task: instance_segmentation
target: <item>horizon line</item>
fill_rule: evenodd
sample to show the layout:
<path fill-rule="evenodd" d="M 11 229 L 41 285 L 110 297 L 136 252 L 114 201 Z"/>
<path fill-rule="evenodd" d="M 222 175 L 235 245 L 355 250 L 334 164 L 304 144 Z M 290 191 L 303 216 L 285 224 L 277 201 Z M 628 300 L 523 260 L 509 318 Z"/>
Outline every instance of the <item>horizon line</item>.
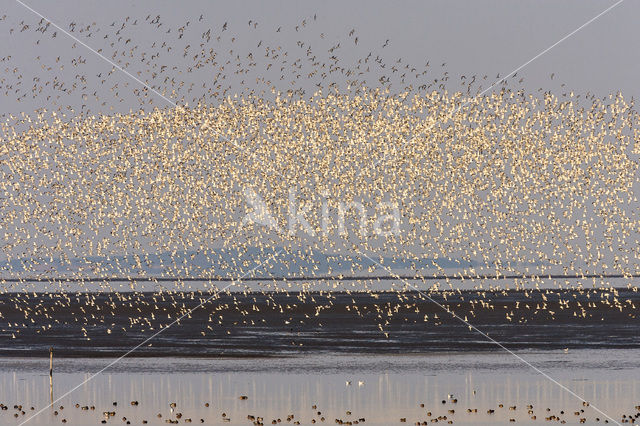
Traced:
<path fill-rule="evenodd" d="M 578 273 L 574 274 L 507 274 L 485 275 L 434 275 L 430 276 L 414 275 L 393 275 L 373 276 L 361 275 L 349 276 L 341 275 L 303 276 L 247 277 L 240 278 L 230 277 L 162 277 L 145 276 L 133 277 L 52 277 L 0 278 L 0 283 L 22 283 L 33 282 L 44 283 L 67 282 L 86 282 L 90 283 L 105 282 L 134 282 L 138 281 L 149 282 L 170 282 L 174 281 L 193 282 L 203 281 L 208 282 L 243 282 L 273 281 L 282 282 L 291 281 L 295 282 L 302 281 L 317 281 L 322 280 L 335 281 L 384 280 L 421 280 L 425 281 L 446 280 L 454 280 L 458 281 L 469 280 L 495 280 L 536 279 L 591 279 L 640 278 L 640 274 L 601 274 L 591 273 L 585 274 Z"/>

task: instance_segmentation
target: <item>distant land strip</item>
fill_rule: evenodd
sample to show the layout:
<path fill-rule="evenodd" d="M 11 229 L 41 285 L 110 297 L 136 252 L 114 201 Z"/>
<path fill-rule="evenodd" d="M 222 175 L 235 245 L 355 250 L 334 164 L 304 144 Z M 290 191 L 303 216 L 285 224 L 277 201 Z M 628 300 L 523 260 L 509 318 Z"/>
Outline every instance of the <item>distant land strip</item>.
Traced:
<path fill-rule="evenodd" d="M 0 278 L 0 282 L 12 283 L 39 282 L 47 283 L 56 282 L 85 282 L 89 283 L 106 282 L 214 282 L 258 282 L 262 281 L 275 282 L 326 281 L 397 280 L 424 281 L 447 280 L 503 280 L 526 279 L 593 279 L 640 278 L 640 274 L 597 274 L 593 273 L 585 274 L 516 274 L 504 275 L 500 274 L 492 275 L 435 275 L 427 276 L 405 275 L 364 276 L 350 276 L 342 275 L 320 276 L 264 277 L 149 277 L 142 276 L 138 277 L 89 277 L 85 278 L 69 277 Z"/>

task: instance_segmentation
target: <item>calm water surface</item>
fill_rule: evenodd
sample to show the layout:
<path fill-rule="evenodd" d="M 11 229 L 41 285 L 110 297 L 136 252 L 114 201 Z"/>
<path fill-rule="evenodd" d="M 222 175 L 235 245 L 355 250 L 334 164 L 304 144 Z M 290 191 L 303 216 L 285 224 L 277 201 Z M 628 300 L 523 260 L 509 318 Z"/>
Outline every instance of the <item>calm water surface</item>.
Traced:
<path fill-rule="evenodd" d="M 519 351 L 521 356 L 591 403 L 588 407 L 579 400 L 507 353 L 456 352 L 418 355 L 309 355 L 287 358 L 203 359 L 158 358 L 124 359 L 86 383 L 36 416 L 29 418 L 50 403 L 48 358 L 4 358 L 0 360 L 0 401 L 9 408 L 0 412 L 0 424 L 12 425 L 27 424 L 39 425 L 60 424 L 64 418 L 68 424 L 100 424 L 106 411 L 116 411 L 107 424 L 141 424 L 144 419 L 150 424 L 165 424 L 168 419 L 209 424 L 252 424 L 247 415 L 263 417 L 265 425 L 281 419 L 281 423 L 320 424 L 336 424 L 336 419 L 354 422 L 364 417 L 366 425 L 400 424 L 403 417 L 409 425 L 440 417 L 439 423 L 486 425 L 509 423 L 512 418 L 519 424 L 537 424 L 554 415 L 570 424 L 578 424 L 581 418 L 588 424 L 604 424 L 605 416 L 595 410 L 594 406 L 621 422 L 623 415 L 635 415 L 640 404 L 640 349 L 587 349 L 577 350 Z M 55 400 L 110 363 L 112 359 L 55 359 L 53 396 Z M 23 414 L 13 406 L 22 405 Z M 170 404 L 177 403 L 172 413 Z M 533 405 L 531 414 L 526 405 Z"/>

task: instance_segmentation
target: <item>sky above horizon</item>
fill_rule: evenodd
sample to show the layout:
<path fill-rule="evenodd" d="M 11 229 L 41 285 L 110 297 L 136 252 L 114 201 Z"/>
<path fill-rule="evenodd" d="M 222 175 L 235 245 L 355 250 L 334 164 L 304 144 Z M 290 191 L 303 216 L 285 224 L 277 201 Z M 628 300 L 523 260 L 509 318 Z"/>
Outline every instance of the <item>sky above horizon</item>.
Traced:
<path fill-rule="evenodd" d="M 190 260 L 177 254 L 158 270 L 190 275 L 198 270 L 192 259 L 208 247 L 206 239 L 220 231 L 226 243 L 302 252 L 310 260 L 319 249 L 326 256 L 354 253 L 353 243 L 379 261 L 413 254 L 428 259 L 473 259 L 482 274 L 500 268 L 526 271 L 532 264 L 550 272 L 595 270 L 594 265 L 637 270 L 634 247 L 638 181 L 626 175 L 639 163 L 633 147 L 635 116 L 593 142 L 567 124 L 581 114 L 564 112 L 525 131 L 509 122 L 509 97 L 500 108 L 508 112 L 498 135 L 491 135 L 508 158 L 503 162 L 487 142 L 461 148 L 455 139 L 472 140 L 476 124 L 463 122 L 452 140 L 446 128 L 436 137 L 449 138 L 441 161 L 431 161 L 429 136 L 417 153 L 387 142 L 420 125 L 419 115 L 430 101 L 438 108 L 459 102 L 453 93 L 460 91 L 483 114 L 491 118 L 491 96 L 504 87 L 520 95 L 518 107 L 535 117 L 538 106 L 570 99 L 576 109 L 590 106 L 597 97 L 610 109 L 601 114 L 615 116 L 639 95 L 640 60 L 633 53 L 640 40 L 640 29 L 635 23 L 640 3 L 626 1 L 586 25 L 615 2 L 585 1 L 440 1 L 396 3 L 375 1 L 331 2 L 192 2 L 176 7 L 174 2 L 62 2 L 54 4 L 42 1 L 10 2 L 0 18 L 0 66 L 4 71 L 0 79 L 2 138 L 13 143 L 2 154 L 0 207 L 5 223 L 0 261 L 37 261 L 32 273 L 60 273 L 55 257 L 77 258 L 192 252 Z M 286 229 L 286 213 L 291 211 L 292 187 L 313 204 L 317 223 L 329 197 L 335 223 L 339 200 L 359 200 L 368 208 L 367 230 L 377 229 L 380 201 L 395 203 L 404 220 L 398 231 L 407 238 L 350 241 L 337 248 L 337 238 L 305 234 L 293 241 L 274 232 L 256 237 L 233 233 L 247 212 L 262 213 L 265 224 Z M 255 125 L 276 141 L 281 111 L 293 111 L 298 125 L 306 114 L 321 117 L 303 129 L 285 129 L 291 134 L 317 137 L 255 146 L 256 158 L 210 145 L 212 130 L 228 125 L 233 145 L 238 134 L 250 139 Z M 390 91 L 384 116 L 370 130 L 351 126 L 364 120 L 336 110 L 333 105 L 357 109 L 361 103 L 379 104 L 377 96 L 365 101 L 356 98 L 358 86 Z M 324 143 L 348 144 L 350 137 L 361 144 L 382 125 L 398 134 L 385 134 L 385 141 L 354 154 L 357 145 L 329 153 Z M 97 267 L 77 263 L 73 273 L 84 274 L 143 271 L 145 259 L 135 259 L 132 265 L 104 264 Z M 195 107 L 200 100 L 216 113 L 245 108 L 244 99 L 249 99 L 247 123 L 225 114 L 223 124 L 199 120 L 209 112 Z M 273 262 L 298 274 L 321 273 L 320 267 L 285 257 Z M 188 124 L 165 141 L 153 129 L 158 122 L 178 122 L 186 116 Z M 407 102 L 407 115 L 390 112 L 402 93 L 443 94 Z M 548 133 L 549 143 L 536 145 L 537 131 L 558 131 L 574 144 L 565 149 Z M 604 199 L 624 230 L 618 235 L 609 218 L 596 212 Z M 509 144 L 520 137 L 545 156 L 538 158 Z M 317 136 L 333 118 L 341 131 L 320 143 Z M 499 232 L 490 231 L 478 212 L 480 203 L 498 207 L 485 217 Z M 279 94 L 295 90 L 302 102 L 281 106 Z M 231 268 L 239 274 L 257 265 L 238 256 Z M 31 203 L 64 206 L 50 215 L 32 207 Z M 55 131 L 56 119 L 82 132 Z M 396 165 L 386 161 L 388 155 L 416 163 Z M 499 195 L 478 187 L 481 180 L 493 184 Z M 26 146 L 13 137 L 33 125 L 36 130 L 23 135 Z M 38 13 L 78 38 L 44 23 Z M 137 142 L 141 134 L 166 145 Z M 475 180 L 471 183 L 456 171 L 466 168 Z M 81 216 L 82 225 L 56 227 Z M 439 201 L 439 190 L 460 195 Z M 355 234 L 357 219 L 350 218 L 347 231 Z M 332 99 L 331 87 L 349 96 Z M 4 268 L 19 276 L 22 264 Z M 210 194 L 198 185 L 219 184 Z M 573 235 L 574 224 L 586 230 L 584 235 Z M 58 147 L 49 141 L 64 134 Z M 527 184 L 536 195 L 527 201 Z M 474 104 L 478 92 L 488 100 Z M 616 146 L 613 136 L 630 143 Z M 486 247 L 487 253 L 476 253 L 476 245 Z M 402 271 L 426 269 L 413 264 Z M 104 137 L 119 132 L 111 144 Z M 591 245 L 590 238 L 610 246 Z M 556 239 L 571 243 L 558 248 Z M 47 109 L 41 120 L 35 111 Z"/>
<path fill-rule="evenodd" d="M 399 59 L 419 69 L 429 62 L 429 72 L 423 79 L 425 83 L 448 73 L 447 90 L 461 90 L 460 77 L 488 76 L 484 88 L 525 64 L 509 87 L 535 93 L 540 89 L 560 95 L 569 91 L 603 96 L 620 91 L 628 99 L 640 95 L 636 77 L 640 72 L 640 62 L 633 54 L 640 37 L 634 18 L 640 10 L 638 2 L 625 1 L 558 44 L 562 39 L 611 6 L 615 2 L 587 1 L 420 1 L 404 2 L 402 8 L 391 2 L 372 1 L 332 2 L 225 2 L 214 6 L 206 1 L 189 2 L 177 8 L 170 1 L 148 2 L 113 1 L 105 2 L 64 0 L 53 4 L 42 1 L 30 1 L 25 4 L 78 37 L 94 50 L 106 49 L 113 38 L 104 40 L 102 35 L 117 30 L 112 24 L 127 24 L 120 34 L 126 42 L 126 48 L 137 45 L 136 56 L 166 35 L 168 42 L 175 43 L 174 54 L 162 55 L 167 65 L 181 66 L 187 63 L 178 46 L 191 45 L 193 51 L 201 40 L 200 35 L 210 29 L 213 41 L 209 44 L 223 56 L 230 49 L 236 54 L 253 53 L 257 63 L 265 46 L 281 47 L 283 52 L 292 52 L 300 42 L 317 51 L 340 43 L 340 49 L 333 52 L 346 65 L 371 53 L 390 64 Z M 9 1 L 0 22 L 0 40 L 6 48 L 2 56 L 12 58 L 0 64 L 7 69 L 2 86 L 6 90 L 19 72 L 24 75 L 23 91 L 32 81 L 31 76 L 54 76 L 69 88 L 75 81 L 75 69 L 80 70 L 86 75 L 88 87 L 100 92 L 101 86 L 91 73 L 106 75 L 112 67 L 97 55 L 59 31 L 55 39 L 34 31 L 41 18 L 15 1 Z M 109 82 L 120 83 L 125 102 L 109 102 L 104 106 L 81 97 L 79 91 L 66 95 L 58 104 L 73 105 L 78 112 L 84 103 L 94 112 L 110 112 L 109 106 L 122 113 L 139 107 L 134 97 L 128 97 L 126 93 L 142 87 L 129 76 L 117 71 Z M 54 110 L 54 104 L 41 97 L 14 102 L 16 95 L 10 90 L 1 106 L 0 113 L 32 112 L 35 108 L 46 107 Z M 212 73 L 183 72 L 179 69 L 169 76 L 188 84 L 211 80 Z M 238 77 L 227 71 L 226 80 L 232 95 L 255 85 L 245 77 Z M 82 67 L 67 66 L 64 70 L 55 69 L 55 64 L 64 64 L 75 58 L 84 61 Z M 161 27 L 142 24 L 148 15 L 160 18 Z M 138 77 L 143 68 L 134 63 L 128 71 Z M 273 82 L 284 91 L 289 79 L 285 72 L 285 80 Z M 169 103 L 157 97 L 156 106 L 167 107 Z M 51 71 L 42 70 L 41 64 L 54 65 Z M 184 28 L 183 38 L 177 38 L 180 26 Z M 88 25 L 92 28 L 83 33 L 81 28 Z M 400 91 L 403 85 L 396 83 L 394 87 Z M 57 31 L 52 26 L 46 35 Z M 170 27 L 174 33 L 165 34 Z"/>

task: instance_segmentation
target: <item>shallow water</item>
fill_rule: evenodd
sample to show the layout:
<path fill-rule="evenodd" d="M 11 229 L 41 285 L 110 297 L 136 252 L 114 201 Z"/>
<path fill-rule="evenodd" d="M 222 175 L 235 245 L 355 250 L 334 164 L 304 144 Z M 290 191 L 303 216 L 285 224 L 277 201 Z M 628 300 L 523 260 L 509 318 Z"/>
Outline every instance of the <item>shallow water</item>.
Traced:
<path fill-rule="evenodd" d="M 604 423 L 605 415 L 596 411 L 595 407 L 619 421 L 622 416 L 637 413 L 634 407 L 640 404 L 640 349 L 587 349 L 564 351 L 521 351 L 517 353 L 592 405 L 586 406 L 577 398 L 506 352 L 492 353 L 459 352 L 415 355 L 310 355 L 287 358 L 203 359 L 158 358 L 124 359 L 80 386 L 67 397 L 64 393 L 86 380 L 110 363 L 113 359 L 55 359 L 53 395 L 58 416 L 51 407 L 36 413 L 50 402 L 48 358 L 5 358 L 0 361 L 0 402 L 8 406 L 8 410 L 0 411 L 0 424 L 60 424 L 63 418 L 70 424 L 100 424 L 104 411 L 115 411 L 116 415 L 107 422 L 111 424 L 126 424 L 123 418 L 140 425 L 145 418 L 151 424 L 162 424 L 182 413 L 181 423 L 188 418 L 199 424 L 202 418 L 206 424 L 252 424 L 247 415 L 262 416 L 266 425 L 279 418 L 285 424 L 298 420 L 304 425 L 325 416 L 325 424 L 364 418 L 367 425 L 401 424 L 400 419 L 405 417 L 409 425 L 443 416 L 457 424 L 489 425 L 511 422 L 537 424 L 553 414 L 573 425 L 583 417 L 587 424 Z M 527 408 L 530 403 L 538 420 L 532 420 Z M 24 415 L 12 407 L 16 404 L 23 405 Z M 170 412 L 170 402 L 177 403 L 174 412 Z M 95 410 L 81 410 L 85 406 L 95 406 Z M 294 414 L 293 420 L 287 423 L 287 416 Z M 477 409 L 477 413 L 469 413 L 466 409 Z M 131 406 L 133 399 L 140 405 Z M 494 415 L 486 412 L 494 408 Z"/>

